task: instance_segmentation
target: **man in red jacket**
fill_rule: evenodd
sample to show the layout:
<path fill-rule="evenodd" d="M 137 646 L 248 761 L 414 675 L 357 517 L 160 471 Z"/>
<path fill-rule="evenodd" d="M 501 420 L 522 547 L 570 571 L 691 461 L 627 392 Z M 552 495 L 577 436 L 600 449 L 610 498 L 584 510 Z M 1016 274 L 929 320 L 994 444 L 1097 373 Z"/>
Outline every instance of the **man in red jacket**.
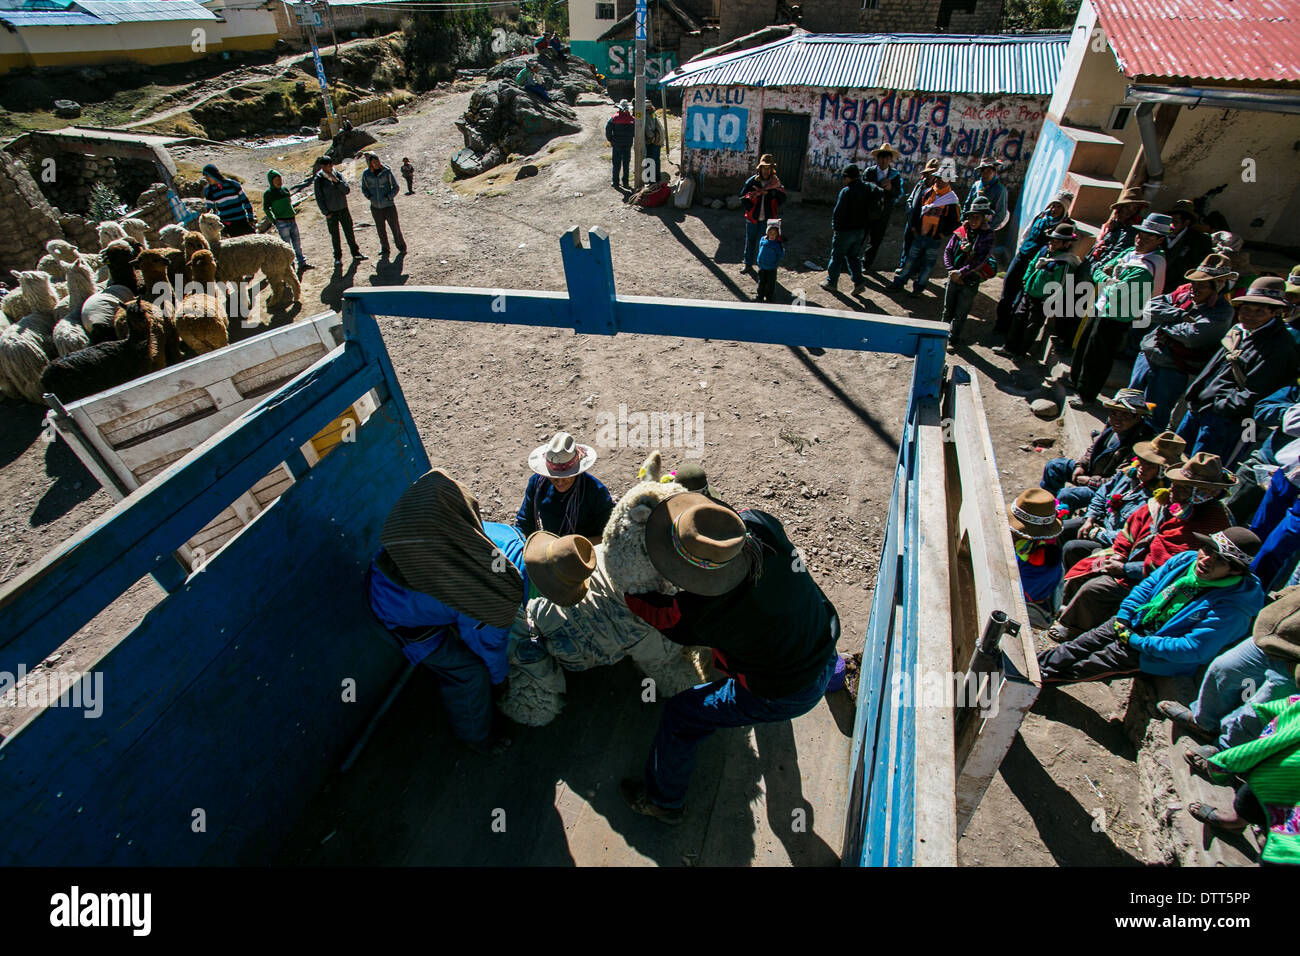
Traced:
<path fill-rule="evenodd" d="M 1231 526 L 1231 516 L 1220 500 L 1237 479 L 1224 470 L 1218 456 L 1198 452 L 1182 467 L 1168 469 L 1166 476 L 1170 483 L 1167 500 L 1158 495 L 1133 513 L 1108 554 L 1102 551 L 1075 564 L 1066 575 L 1065 597 L 1068 601 L 1047 633 L 1053 640 L 1068 640 L 1100 624 L 1115 613 L 1133 587 L 1175 554 L 1198 548 L 1196 534 L 1209 535 Z"/>

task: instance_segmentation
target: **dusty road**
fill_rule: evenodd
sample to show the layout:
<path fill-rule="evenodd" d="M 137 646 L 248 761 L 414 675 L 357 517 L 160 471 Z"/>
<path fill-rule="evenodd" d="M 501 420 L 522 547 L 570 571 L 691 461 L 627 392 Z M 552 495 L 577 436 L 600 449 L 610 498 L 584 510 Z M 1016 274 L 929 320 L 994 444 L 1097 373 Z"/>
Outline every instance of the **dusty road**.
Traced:
<path fill-rule="evenodd" d="M 380 319 L 396 370 L 433 462 L 470 484 L 491 520 L 511 520 L 527 478 L 526 453 L 560 427 L 588 441 L 620 409 L 700 416 L 703 434 L 663 450 L 670 465 L 698 452 L 719 495 L 738 505 L 764 508 L 782 519 L 844 619 L 843 652 L 861 649 L 911 368 L 909 359 L 656 337 L 590 338 L 510 327 Z M 298 213 L 309 259 L 318 267 L 304 275 L 304 316 L 337 304 L 348 285 L 448 285 L 563 290 L 559 236 L 572 225 L 604 227 L 610 234 L 617 288 L 622 293 L 696 298 L 751 299 L 754 281 L 739 273 L 744 230 L 738 210 L 635 211 L 610 187 L 604 104 L 578 107 L 585 131 L 553 143 L 534 178 L 455 186 L 440 181 L 447 158 L 462 142 L 453 125 L 468 101 L 467 89 L 417 100 L 394 125 L 373 127 L 381 155 L 395 166 L 407 155 L 417 167 L 416 192 L 398 204 L 410 253 L 390 264 L 379 264 L 373 227 L 359 228 L 359 244 L 372 259 L 333 276 L 324 222 L 309 200 Z M 963 863 L 1029 865 L 1142 862 L 1123 809 L 1138 805 L 1136 770 L 1116 725 L 1107 723 L 1118 685 L 1056 692 L 1032 715 L 961 844 Z M 39 409 L 0 405 L 0 583 L 108 508 L 109 500 L 64 445 L 39 441 Z M 1059 425 L 1035 420 L 1023 400 L 1024 386 L 1037 379 L 977 346 L 960 356 L 983 376 L 985 402 L 1008 498 L 1037 481 L 1045 455 L 1020 451 L 1033 437 L 1059 437 Z M 860 302 L 818 289 L 821 274 L 802 270 L 806 258 L 824 263 L 830 240 L 828 207 L 791 205 L 784 216 L 789 253 L 779 279 L 786 298 L 802 288 L 809 305 L 939 317 L 941 287 L 934 283 L 923 298 L 890 297 L 876 281 Z M 147 580 L 89 625 L 65 650 L 84 667 L 156 599 L 157 589 Z M 320 146 L 294 150 L 214 150 L 208 158 L 260 187 L 269 166 L 303 168 Z M 618 493 L 632 483 L 646 447 L 598 445 L 596 473 Z M 351 206 L 359 226 L 370 221 L 357 188 Z M 1092 828 L 1096 806 L 1106 807 L 1108 827 Z M 992 301 L 981 294 L 975 315 L 991 317 Z M 896 246 L 882 252 L 881 264 L 896 262 Z M 359 160 L 343 167 L 355 185 Z"/>

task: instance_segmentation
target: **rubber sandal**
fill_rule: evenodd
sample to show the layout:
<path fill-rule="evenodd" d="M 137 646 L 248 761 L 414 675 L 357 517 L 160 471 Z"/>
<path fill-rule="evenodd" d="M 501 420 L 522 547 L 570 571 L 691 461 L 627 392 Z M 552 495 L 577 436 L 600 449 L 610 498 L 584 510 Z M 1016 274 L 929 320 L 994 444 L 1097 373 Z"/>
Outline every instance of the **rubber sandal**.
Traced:
<path fill-rule="evenodd" d="M 1195 722 L 1190 708 L 1180 702 L 1169 700 L 1162 700 L 1157 705 L 1158 712 L 1168 719 L 1200 740 L 1207 742 L 1213 741 L 1217 736 L 1214 731 L 1208 730 Z"/>
<path fill-rule="evenodd" d="M 1219 748 L 1212 745 L 1203 745 L 1186 750 L 1183 755 L 1185 761 L 1193 772 L 1205 778 L 1210 780 L 1210 771 L 1208 760 L 1219 752 Z"/>
<path fill-rule="evenodd" d="M 1235 819 L 1228 821 L 1221 818 L 1223 812 L 1214 807 L 1198 802 L 1192 802 L 1187 808 L 1189 814 L 1195 819 L 1205 824 L 1225 831 L 1236 832 L 1243 830 L 1249 825 L 1248 821 L 1234 815 Z"/>

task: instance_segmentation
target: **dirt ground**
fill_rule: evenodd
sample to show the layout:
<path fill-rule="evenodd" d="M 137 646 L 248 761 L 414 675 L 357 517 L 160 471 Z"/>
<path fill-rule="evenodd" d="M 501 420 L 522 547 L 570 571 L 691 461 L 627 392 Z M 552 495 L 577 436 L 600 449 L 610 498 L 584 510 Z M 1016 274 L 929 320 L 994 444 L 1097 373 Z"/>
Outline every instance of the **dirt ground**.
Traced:
<path fill-rule="evenodd" d="M 553 331 L 380 318 L 380 324 L 410 407 L 433 461 L 469 484 L 490 520 L 511 520 L 526 480 L 526 453 L 562 427 L 587 440 L 618 408 L 703 415 L 703 461 L 717 494 L 735 504 L 766 509 L 782 520 L 843 617 L 845 652 L 861 649 L 911 370 L 911 361 L 888 356 L 654 337 L 582 338 Z M 381 155 L 395 166 L 408 155 L 417 169 L 415 194 L 398 203 L 410 253 L 390 264 L 377 263 L 378 244 L 358 189 L 351 204 L 362 250 L 373 258 L 334 275 L 324 222 L 309 199 L 298 212 L 307 254 L 317 268 L 304 274 L 302 317 L 339 305 L 343 289 L 355 285 L 441 285 L 564 290 L 558 237 L 571 225 L 603 226 L 610 234 L 617 288 L 624 294 L 751 300 L 755 281 L 740 274 L 743 233 L 740 211 L 700 209 L 638 212 L 609 186 L 609 152 L 602 135 L 608 104 L 578 106 L 585 131 L 563 139 L 574 145 L 544 154 L 537 177 L 466 186 L 442 182 L 447 159 L 462 141 L 453 125 L 468 101 L 467 87 L 424 97 L 402 111 L 399 123 L 372 127 Z M 1142 864 L 1132 809 L 1141 804 L 1134 755 L 1112 714 L 1124 697 L 1122 683 L 1045 692 L 959 845 L 967 865 Z M 0 585 L 110 508 L 108 497 L 63 444 L 40 441 L 40 409 L 0 404 Z M 1035 438 L 1060 436 L 1060 424 L 1036 420 L 1022 398 L 1039 378 L 976 346 L 957 357 L 978 371 L 1007 498 L 1036 483 L 1046 454 L 1020 450 Z M 804 260 L 824 263 L 830 240 L 828 207 L 790 205 L 784 218 L 789 244 L 778 302 L 803 289 L 809 305 L 939 318 L 941 286 L 934 282 L 921 298 L 886 295 L 877 276 L 862 300 L 822 290 Z M 86 667 L 161 594 L 146 579 L 65 646 L 59 666 Z M 208 159 L 258 184 L 269 166 L 299 168 L 320 146 L 292 150 L 214 149 Z M 598 446 L 597 473 L 617 494 L 633 482 L 646 448 Z M 975 317 L 989 319 L 1001 281 L 993 280 L 977 300 Z M 665 447 L 670 467 L 696 449 Z M 877 264 L 897 262 L 896 237 Z M 360 173 L 360 160 L 342 166 L 353 185 Z"/>

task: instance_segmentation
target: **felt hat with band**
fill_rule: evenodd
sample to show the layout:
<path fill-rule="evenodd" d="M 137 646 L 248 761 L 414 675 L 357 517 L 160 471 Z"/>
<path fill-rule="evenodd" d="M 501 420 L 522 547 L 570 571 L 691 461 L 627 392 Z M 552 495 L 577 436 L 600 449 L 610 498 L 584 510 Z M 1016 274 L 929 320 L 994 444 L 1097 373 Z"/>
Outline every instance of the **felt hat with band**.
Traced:
<path fill-rule="evenodd" d="M 987 216 L 992 214 L 994 210 L 992 205 L 986 197 L 981 196 L 974 200 L 966 210 L 965 215 L 980 214 Z"/>
<path fill-rule="evenodd" d="M 1186 441 L 1173 432 L 1165 430 L 1150 441 L 1137 442 L 1133 446 L 1134 455 L 1149 463 L 1167 467 L 1176 467 L 1187 462 L 1185 457 Z"/>
<path fill-rule="evenodd" d="M 1232 267 L 1231 260 L 1221 254 L 1213 253 L 1206 256 L 1200 264 L 1184 274 L 1184 278 L 1191 281 L 1207 281 L 1221 279 L 1236 279 L 1238 274 Z"/>
<path fill-rule="evenodd" d="M 887 154 L 896 158 L 901 155 L 900 151 L 894 147 L 890 143 L 886 142 L 872 151 L 871 155 L 875 157 Z"/>
<path fill-rule="evenodd" d="M 557 536 L 547 531 L 537 531 L 529 536 L 523 549 L 523 559 L 530 581 L 544 597 L 559 606 L 572 606 L 580 603 L 588 591 L 588 580 L 596 568 L 595 550 L 590 541 L 579 535 Z"/>
<path fill-rule="evenodd" d="M 1290 304 L 1285 297 L 1285 280 L 1276 277 L 1262 276 L 1253 281 L 1248 290 L 1235 296 L 1231 301 L 1234 308 L 1245 303 L 1251 303 L 1280 308 L 1289 308 Z"/>
<path fill-rule="evenodd" d="M 1110 411 L 1124 411 L 1141 416 L 1151 415 L 1151 406 L 1146 400 L 1143 389 L 1122 388 L 1117 391 L 1112 399 L 1103 400 L 1102 404 L 1104 408 Z"/>
<path fill-rule="evenodd" d="M 1138 224 L 1133 227 L 1136 231 L 1158 236 L 1162 238 L 1168 238 L 1173 232 L 1172 218 L 1168 215 L 1157 213 L 1150 213 Z"/>
<path fill-rule="evenodd" d="M 1196 212 L 1192 201 L 1187 199 L 1182 199 L 1177 201 L 1169 211 L 1170 216 L 1181 216 L 1189 219 L 1194 223 L 1198 221 L 1199 217 Z"/>
<path fill-rule="evenodd" d="M 1262 546 L 1260 539 L 1248 529 L 1240 526 L 1234 526 L 1210 535 L 1197 533 L 1193 535 L 1200 548 L 1229 560 L 1243 571 L 1247 571 Z"/>
<path fill-rule="evenodd" d="M 540 446 L 530 453 L 528 463 L 531 470 L 540 475 L 559 478 L 574 477 L 590 469 L 595 462 L 597 456 L 595 450 L 590 446 L 578 444 L 574 438 L 566 432 L 557 432 L 548 444 Z"/>
<path fill-rule="evenodd" d="M 940 167 L 940 162 L 938 158 L 932 158 L 927 160 L 922 169 L 922 174 L 929 174 L 937 172 Z"/>
<path fill-rule="evenodd" d="M 1137 187 L 1132 187 L 1124 190 L 1116 202 L 1112 203 L 1110 208 L 1113 210 L 1122 205 L 1134 205 L 1149 206 L 1149 203 L 1143 195 L 1141 189 Z"/>
<path fill-rule="evenodd" d="M 771 168 L 774 172 L 776 168 L 775 157 L 771 154 L 762 154 L 757 165 L 757 169 Z"/>
<path fill-rule="evenodd" d="M 1079 237 L 1073 221 L 1064 220 L 1056 225 L 1047 235 L 1048 240 L 1076 241 Z"/>
<path fill-rule="evenodd" d="M 1048 539 L 1060 536 L 1062 529 L 1062 523 L 1057 514 L 1057 501 L 1053 494 L 1041 488 L 1031 488 L 1021 493 L 1008 511 L 1010 528 L 1019 536 L 1032 539 Z"/>
<path fill-rule="evenodd" d="M 671 476 L 671 480 L 681 485 L 689 491 L 712 497 L 708 484 L 707 476 L 704 468 L 696 463 L 688 463 L 679 467 Z M 667 475 L 661 481 L 669 480 Z"/>
<path fill-rule="evenodd" d="M 1204 488 L 1226 489 L 1236 484 L 1237 478 L 1224 470 L 1219 456 L 1203 452 L 1197 452 L 1185 464 L 1167 471 L 1166 476 L 1169 480 L 1187 483 Z"/>
<path fill-rule="evenodd" d="M 499 562 L 500 551 L 484 531 L 477 502 L 473 495 L 442 471 L 434 469 L 419 478 L 398 499 L 380 531 L 380 542 L 384 550 L 377 562 L 380 571 L 403 587 L 422 592 L 475 620 L 497 627 L 509 627 L 525 596 L 522 576 L 512 562 Z"/>
<path fill-rule="evenodd" d="M 686 492 L 669 497 L 658 504 L 648 518 L 645 531 L 647 552 L 656 570 L 671 583 L 688 592 L 708 596 L 725 594 L 739 585 L 751 571 L 751 558 L 745 547 L 747 532 L 744 522 L 734 510 L 701 494 Z"/>
<path fill-rule="evenodd" d="M 1285 291 L 1289 293 L 1300 293 L 1300 266 L 1296 266 L 1291 272 L 1285 281 Z"/>

